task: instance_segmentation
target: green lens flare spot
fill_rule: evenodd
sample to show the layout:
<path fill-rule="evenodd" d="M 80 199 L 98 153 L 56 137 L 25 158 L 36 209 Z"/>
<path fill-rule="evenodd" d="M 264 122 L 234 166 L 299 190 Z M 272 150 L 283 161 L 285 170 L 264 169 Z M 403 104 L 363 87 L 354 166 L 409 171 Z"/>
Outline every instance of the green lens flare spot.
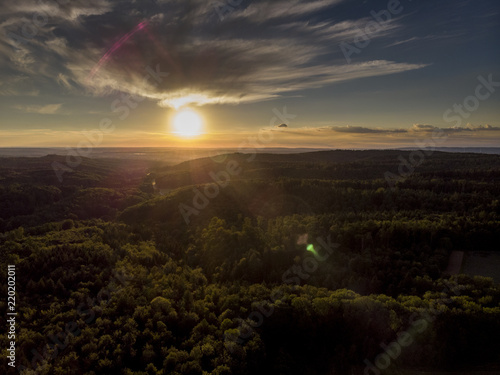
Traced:
<path fill-rule="evenodd" d="M 315 250 L 313 245 L 311 244 L 307 246 L 307 251 L 311 251 L 309 252 L 315 253 Z"/>

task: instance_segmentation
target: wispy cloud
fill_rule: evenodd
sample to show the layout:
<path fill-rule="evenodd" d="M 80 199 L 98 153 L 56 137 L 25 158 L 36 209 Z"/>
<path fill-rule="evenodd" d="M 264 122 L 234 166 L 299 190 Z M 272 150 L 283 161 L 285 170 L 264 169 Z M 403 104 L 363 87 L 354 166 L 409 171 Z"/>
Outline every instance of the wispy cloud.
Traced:
<path fill-rule="evenodd" d="M 473 125 L 469 124 L 465 127 L 449 128 L 420 124 L 416 124 L 407 128 L 386 128 L 354 126 L 329 126 L 292 128 L 294 127 L 266 129 L 272 133 L 276 142 L 273 146 L 283 145 L 307 147 L 353 148 L 374 148 L 416 147 L 416 141 L 421 141 L 432 136 L 433 132 L 441 130 L 447 135 L 446 143 L 441 146 L 452 147 L 464 147 L 473 144 L 484 147 L 497 147 L 500 139 L 500 128 L 489 125 Z"/>
<path fill-rule="evenodd" d="M 330 128 L 332 131 L 342 133 L 365 134 L 376 134 L 405 133 L 408 131 L 404 129 L 390 129 L 374 128 L 370 128 L 355 126 L 351 126 L 341 127 L 335 126 Z"/>
<path fill-rule="evenodd" d="M 426 38 L 416 37 L 406 39 L 397 41 L 390 44 L 386 47 L 391 47 L 398 46 L 404 44 L 406 44 L 412 42 L 421 40 Z"/>
<path fill-rule="evenodd" d="M 110 2 L 106 0 L 80 0 L 66 1 L 42 2 L 35 0 L 24 0 L 17 2 L 10 2 L 3 4 L 0 12 L 0 16 L 32 15 L 37 14 L 41 16 L 46 14 L 47 18 L 47 22 L 51 22 L 64 20 L 69 21 L 75 21 L 79 18 L 88 16 L 105 14 L 112 9 Z"/>
<path fill-rule="evenodd" d="M 491 131 L 500 131 L 500 127 L 493 126 L 488 124 L 482 125 L 478 125 L 468 124 L 464 127 L 450 127 L 440 128 L 432 125 L 422 124 L 414 124 L 412 128 L 408 132 L 433 132 L 437 130 L 441 130 L 448 133 L 476 132 Z"/>
<path fill-rule="evenodd" d="M 258 23 L 262 23 L 279 19 L 288 19 L 299 16 L 302 17 L 309 14 L 320 11 L 343 2 L 346 0 L 315 0 L 311 1 L 291 0 L 276 0 L 274 1 L 254 1 L 247 7 L 240 10 L 237 10 L 231 14 L 231 19 L 243 19 L 252 21 Z"/>
<path fill-rule="evenodd" d="M 39 96 L 40 90 L 31 86 L 31 81 L 28 76 L 24 75 L 17 75 L 19 76 L 11 75 L 13 76 L 5 77 L 0 83 L 0 96 Z"/>
<path fill-rule="evenodd" d="M 20 105 L 14 106 L 14 108 L 27 113 L 31 113 L 47 115 L 59 114 L 62 104 L 50 104 L 42 106 L 38 105 Z"/>
<path fill-rule="evenodd" d="M 449 133 L 478 132 L 500 132 L 500 127 L 496 127 L 488 124 L 484 125 L 478 125 L 468 124 L 464 127 L 438 127 L 433 125 L 421 124 L 415 124 L 409 128 L 391 128 L 352 126 L 332 126 L 312 127 L 296 128 L 284 127 L 278 130 L 284 133 L 296 133 L 323 136 L 327 133 L 339 133 L 364 135 L 375 134 L 406 134 L 410 135 L 418 133 L 431 133 L 437 131 L 443 131 Z"/>

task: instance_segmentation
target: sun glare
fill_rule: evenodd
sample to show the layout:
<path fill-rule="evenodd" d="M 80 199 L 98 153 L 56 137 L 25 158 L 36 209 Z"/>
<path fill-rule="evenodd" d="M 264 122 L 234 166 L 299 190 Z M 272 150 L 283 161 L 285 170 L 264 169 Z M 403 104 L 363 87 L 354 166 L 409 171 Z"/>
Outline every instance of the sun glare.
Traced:
<path fill-rule="evenodd" d="M 174 133 L 179 135 L 183 137 L 194 137 L 200 135 L 202 132 L 203 123 L 202 119 L 198 113 L 190 109 L 183 109 L 176 114 L 173 120 Z"/>

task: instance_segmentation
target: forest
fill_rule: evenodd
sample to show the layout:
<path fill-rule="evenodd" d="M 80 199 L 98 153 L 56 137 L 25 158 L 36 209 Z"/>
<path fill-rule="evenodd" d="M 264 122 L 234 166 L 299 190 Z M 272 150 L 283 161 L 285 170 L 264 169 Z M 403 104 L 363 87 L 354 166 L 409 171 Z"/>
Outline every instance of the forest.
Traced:
<path fill-rule="evenodd" d="M 10 367 L 4 354 L 0 362 L 8 374 L 75 375 L 121 374 L 125 375 L 290 374 L 407 374 L 409 370 L 436 371 L 500 371 L 500 284 L 492 278 L 462 273 L 446 273 L 451 252 L 497 252 L 500 238 L 500 155 L 434 152 L 402 174 L 402 162 L 411 158 L 411 151 L 342 151 L 338 150 L 286 155 L 234 153 L 169 165 L 160 162 L 119 159 L 87 159 L 58 178 L 53 166 L 65 164 L 65 156 L 49 155 L 38 158 L 0 157 L 0 278 L 7 281 L 9 265 L 16 265 L 16 368 Z M 0 343 L 4 353 L 10 344 L 5 321 L 0 328 Z M 7 310 L 7 282 L 0 283 L 2 312 Z"/>

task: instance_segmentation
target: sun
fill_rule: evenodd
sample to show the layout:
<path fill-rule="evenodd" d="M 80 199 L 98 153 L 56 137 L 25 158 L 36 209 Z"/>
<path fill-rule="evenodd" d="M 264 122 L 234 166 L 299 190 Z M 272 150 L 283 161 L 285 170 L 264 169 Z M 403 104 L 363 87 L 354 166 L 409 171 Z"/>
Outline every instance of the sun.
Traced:
<path fill-rule="evenodd" d="M 203 126 L 203 121 L 201 117 L 198 113 L 191 109 L 184 109 L 175 114 L 173 122 L 174 133 L 186 138 L 198 136 L 202 134 Z"/>

